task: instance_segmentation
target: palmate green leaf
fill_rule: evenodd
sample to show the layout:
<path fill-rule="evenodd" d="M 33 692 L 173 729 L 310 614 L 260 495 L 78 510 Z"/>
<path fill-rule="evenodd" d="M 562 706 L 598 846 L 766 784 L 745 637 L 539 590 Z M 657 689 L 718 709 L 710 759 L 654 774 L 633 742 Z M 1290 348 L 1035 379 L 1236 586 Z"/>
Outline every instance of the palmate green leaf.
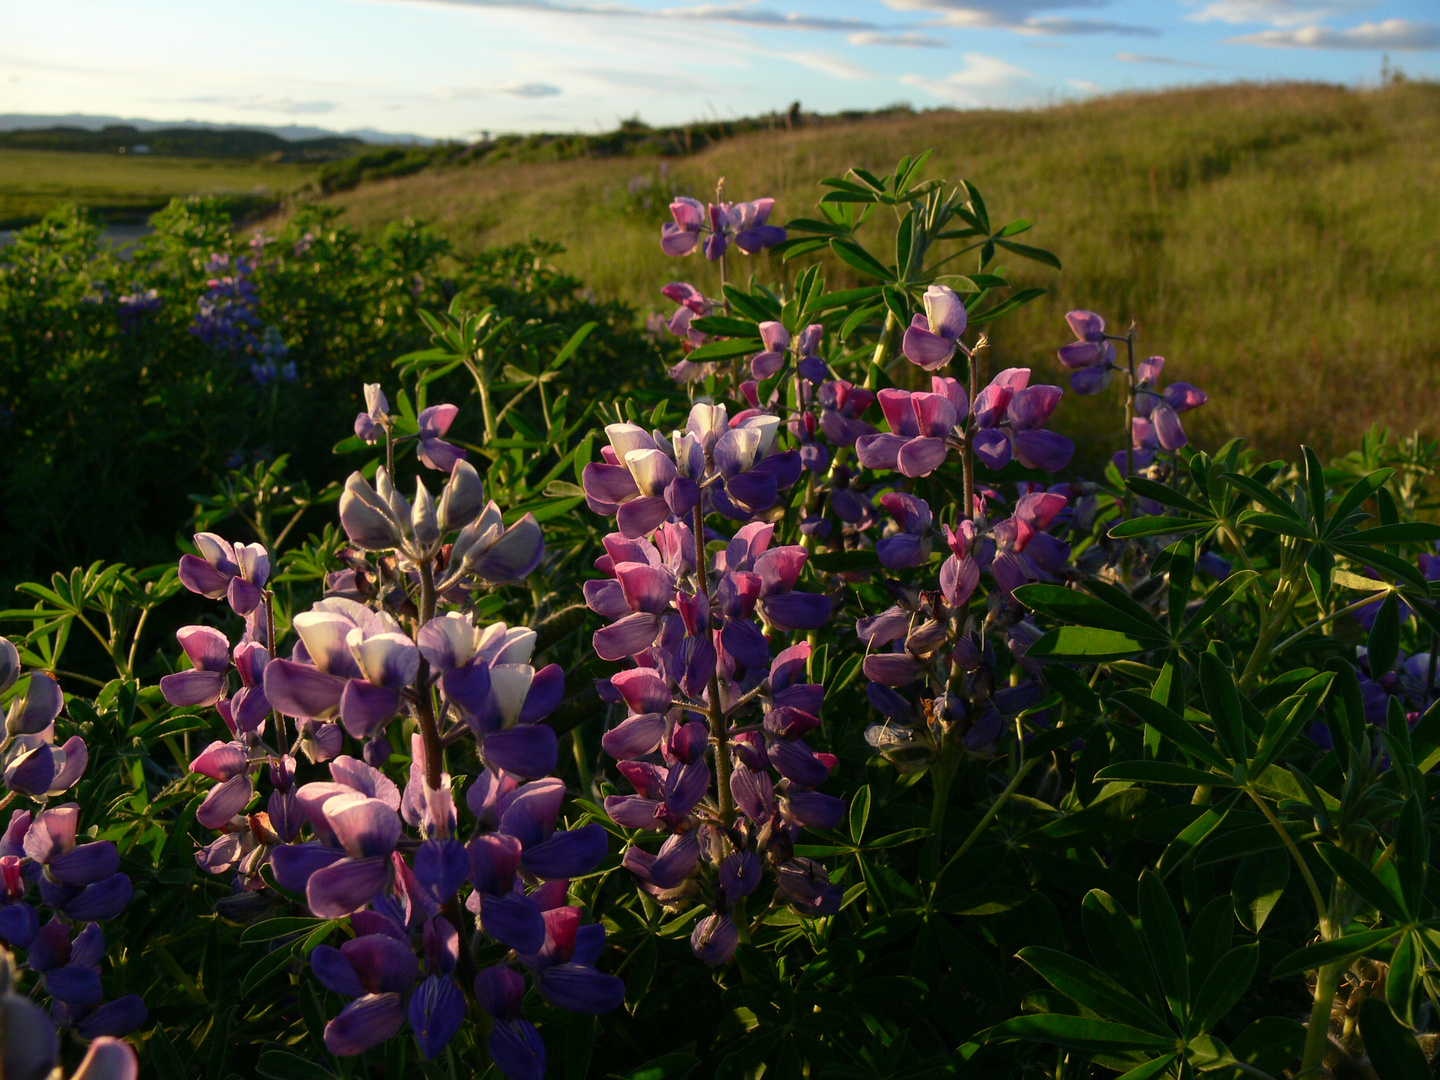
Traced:
<path fill-rule="evenodd" d="M 1430 1080 L 1433 1076 L 1426 1058 L 1413 1033 L 1398 1021 L 1388 1005 L 1378 997 L 1368 997 L 1361 1007 L 1359 1026 L 1365 1048 L 1377 1075 L 1389 1080 Z"/>
<path fill-rule="evenodd" d="M 1394 473 L 1393 469 L 1386 468 L 1372 472 L 1355 482 L 1341 499 L 1325 527 L 1325 535 L 1329 537 L 1341 534 L 1348 529 L 1348 519 L 1370 498 L 1383 486 Z"/>
<path fill-rule="evenodd" d="M 829 572 L 857 572 L 879 570 L 881 565 L 873 550 L 859 550 L 853 551 L 825 552 L 814 554 L 806 561 L 816 569 Z"/>
<path fill-rule="evenodd" d="M 1065 622 L 1082 626 L 1108 629 L 1136 638 L 1152 638 L 1162 642 L 1168 638 L 1164 628 L 1141 608 L 1142 619 L 1130 610 L 1122 610 L 1100 598 L 1059 585 L 1037 582 L 1021 586 L 1014 591 L 1014 597 L 1027 607 Z"/>
<path fill-rule="evenodd" d="M 1407 1026 L 1413 1026 L 1413 1007 L 1420 971 L 1420 953 L 1414 933 L 1406 933 L 1401 937 L 1392 954 L 1389 968 L 1386 974 L 1385 997 L 1395 1015 Z"/>
<path fill-rule="evenodd" d="M 1306 726 L 1328 691 L 1334 676 L 1328 672 L 1313 677 L 1305 683 L 1297 694 L 1288 697 L 1270 712 L 1250 764 L 1252 770 L 1262 772 L 1280 756 Z"/>
<path fill-rule="evenodd" d="M 1181 628 L 1189 601 L 1195 568 L 1195 543 L 1193 538 L 1183 539 L 1172 545 L 1166 550 L 1170 557 L 1167 565 L 1168 587 L 1167 622 L 1172 635 L 1177 634 Z"/>
<path fill-rule="evenodd" d="M 998 233 L 993 239 L 998 246 L 1020 256 L 1046 265 L 1058 270 L 1062 269 L 1061 261 L 1052 253 L 1046 250 L 1010 240 L 1001 238 Z"/>
<path fill-rule="evenodd" d="M 1062 626 L 1047 632 L 1031 646 L 1028 655 L 1038 658 L 1070 661 L 1093 662 L 1126 659 L 1148 651 L 1158 644 L 1153 640 L 1143 640 L 1117 631 L 1087 627 Z"/>
<path fill-rule="evenodd" d="M 1148 953 L 1131 919 L 1114 897 L 1102 890 L 1093 889 L 1084 897 L 1081 908 L 1082 928 L 1090 954 L 1105 965 L 1105 971 L 1120 982 L 1137 998 L 1155 1010 L 1163 1008 L 1158 986 Z"/>
<path fill-rule="evenodd" d="M 877 317 L 885 308 L 883 304 L 874 304 L 856 308 L 846 319 L 842 325 L 840 335 L 841 341 L 849 339 L 861 325 Z"/>
<path fill-rule="evenodd" d="M 1375 873 L 1352 855 L 1330 844 L 1323 843 L 1315 846 L 1320 857 L 1345 884 L 1349 888 L 1367 903 L 1394 922 L 1402 924 L 1408 923 L 1411 918 L 1399 896 L 1391 892 Z"/>
<path fill-rule="evenodd" d="M 1277 851 L 1247 855 L 1241 859 L 1233 879 L 1232 893 L 1239 922 L 1251 933 L 1259 934 L 1284 892 L 1289 880 L 1291 862 L 1287 851 Z"/>
<path fill-rule="evenodd" d="M 1330 963 L 1341 962 L 1347 964 L 1396 937 L 1402 932 L 1400 928 L 1381 928 L 1360 932 L 1312 944 L 1291 953 L 1279 961 L 1271 971 L 1271 979 L 1277 979 L 1315 969 Z"/>
<path fill-rule="evenodd" d="M 1138 760 L 1117 763 L 1105 767 L 1095 774 L 1095 779 L 1105 781 L 1114 780 L 1194 787 L 1204 785 L 1229 788 L 1241 786 L 1233 778 L 1205 770 L 1170 762 Z"/>
<path fill-rule="evenodd" d="M 1334 551 L 1362 564 L 1381 572 L 1399 581 L 1412 586 L 1423 593 L 1428 591 L 1428 583 L 1414 563 L 1384 550 L 1380 550 L 1355 541 L 1351 534 L 1342 539 L 1331 541 L 1330 545 Z"/>
<path fill-rule="evenodd" d="M 754 294 L 745 291 L 732 284 L 727 283 L 723 288 L 724 297 L 735 311 L 757 323 L 765 321 L 777 321 L 781 314 L 781 306 L 775 298 L 764 293 Z"/>
<path fill-rule="evenodd" d="M 1253 978 L 1258 962 L 1259 945 L 1253 943 L 1232 949 L 1223 956 L 1204 980 L 1194 997 L 1191 1014 L 1186 1026 L 1186 1035 L 1192 1037 L 1215 1026 L 1241 998 Z"/>
<path fill-rule="evenodd" d="M 1247 760 L 1248 745 L 1239 694 L 1231 669 L 1213 652 L 1207 651 L 1200 656 L 1199 678 L 1202 695 L 1222 747 L 1227 757 L 1236 762 Z"/>
<path fill-rule="evenodd" d="M 1053 987 L 1085 1009 L 1107 1019 L 1162 1036 L 1171 1035 L 1165 1020 L 1101 970 L 1066 953 L 1039 946 L 1032 946 L 1019 950 L 1018 957 L 1033 969 Z"/>
<path fill-rule="evenodd" d="M 849 827 L 852 842 L 858 845 L 862 842 L 869 815 L 871 802 L 871 791 L 869 785 L 864 785 L 855 792 L 851 800 L 849 810 Z"/>
<path fill-rule="evenodd" d="M 1237 524 L 1241 526 L 1258 528 L 1270 532 L 1301 539 L 1315 539 L 1315 533 L 1309 525 L 1290 516 L 1254 510 L 1247 510 L 1238 515 Z"/>
<path fill-rule="evenodd" d="M 760 352 L 764 349 L 763 343 L 757 338 L 750 339 L 710 341 L 687 354 L 686 359 L 692 362 L 698 362 L 725 360 Z"/>
<path fill-rule="evenodd" d="M 1040 288 L 1029 288 L 1020 290 L 1004 301 L 994 306 L 970 315 L 970 325 L 977 326 L 998 319 L 1045 294 L 1047 290 Z"/>
<path fill-rule="evenodd" d="M 1432 543 L 1440 539 L 1440 525 L 1427 522 L 1410 521 L 1394 524 L 1377 526 L 1369 529 L 1359 530 L 1346 534 L 1345 541 L 1372 544 Z"/>
<path fill-rule="evenodd" d="M 702 333 L 749 339 L 754 339 L 758 332 L 756 322 L 720 315 L 710 315 L 691 320 L 691 326 Z"/>
<path fill-rule="evenodd" d="M 1172 1011 L 1177 1017 L 1187 1018 L 1190 1010 L 1190 982 L 1184 935 L 1176 911 L 1159 877 L 1151 871 L 1145 869 L 1140 876 L 1138 893 L 1141 928 L 1148 944 L 1163 991 Z"/>
<path fill-rule="evenodd" d="M 1395 593 L 1391 592 L 1384 597 L 1376 614 L 1367 642 L 1368 660 L 1372 671 L 1387 672 L 1393 667 L 1398 656 L 1401 624 L 1398 601 Z"/>
<path fill-rule="evenodd" d="M 1200 732 L 1194 725 L 1159 702 L 1138 691 L 1126 690 L 1115 694 L 1114 700 L 1134 712 L 1146 723 L 1154 727 L 1174 744 L 1227 776 L 1231 773 L 1233 766 Z"/>
<path fill-rule="evenodd" d="M 1163 1075 L 1179 1058 L 1178 1053 L 1170 1053 L 1137 1066 L 1120 1075 L 1116 1080 L 1155 1080 Z"/>
<path fill-rule="evenodd" d="M 870 286 L 811 296 L 801 313 L 807 316 L 872 300 L 880 296 L 881 286 Z"/>
<path fill-rule="evenodd" d="M 1403 900 L 1408 911 L 1418 912 L 1428 872 L 1429 845 L 1425 822 L 1418 794 L 1412 792 L 1408 797 L 1396 822 L 1395 831 L 1396 856 L 1394 861 L 1399 877 Z"/>
<path fill-rule="evenodd" d="M 990 1029 L 988 1039 L 1010 1038 L 1041 1042 L 1047 1045 L 1088 1052 L 1168 1049 L 1176 1043 L 1173 1035 L 1164 1036 L 1134 1027 L 1101 1019 L 1060 1014 L 1031 1014 L 1012 1018 Z"/>
<path fill-rule="evenodd" d="M 1229 1045 L 1232 1056 L 1239 1061 L 1277 1077 L 1301 1054 L 1305 1039 L 1305 1027 L 1297 1020 L 1277 1016 L 1261 1017 L 1246 1027 Z"/>
<path fill-rule="evenodd" d="M 701 1059 L 690 1053 L 679 1052 L 663 1055 L 653 1059 L 627 1075 L 626 1080 L 682 1080 L 701 1064 Z"/>
<path fill-rule="evenodd" d="M 1211 509 L 1181 493 L 1168 485 L 1140 476 L 1130 476 L 1125 479 L 1126 487 L 1140 497 L 1165 505 L 1202 519 L 1213 520 L 1214 515 Z"/>
<path fill-rule="evenodd" d="M 1304 461 L 1304 473 L 1307 493 L 1311 513 L 1317 535 L 1324 534 L 1326 521 L 1325 514 L 1327 502 L 1327 493 L 1323 467 L 1314 451 L 1308 446 L 1302 445 L 1301 449 Z"/>
<path fill-rule="evenodd" d="M 1119 539 L 1160 535 L 1182 535 L 1201 532 L 1214 527 L 1213 521 L 1202 521 L 1179 517 L 1153 516 L 1142 516 L 1125 520 L 1111 527 L 1108 534 L 1113 538 Z"/>
<path fill-rule="evenodd" d="M 1218 805 L 1205 808 L 1202 813 L 1177 833 L 1169 842 L 1156 863 L 1157 871 L 1163 879 L 1167 878 L 1195 852 L 1224 822 L 1242 793 L 1235 791 L 1221 800 Z"/>
<path fill-rule="evenodd" d="M 1304 527 L 1304 521 L 1286 499 L 1254 478 L 1240 473 L 1228 472 L 1221 475 L 1220 479 L 1233 488 L 1265 506 L 1275 514 L 1288 519 L 1295 524 Z"/>
<path fill-rule="evenodd" d="M 833 238 L 828 242 L 831 249 L 839 259 L 860 272 L 886 282 L 895 281 L 895 273 L 881 264 L 875 257 L 853 240 L 841 238 Z"/>
<path fill-rule="evenodd" d="M 256 1065 L 257 1073 L 272 1080 L 333 1080 L 335 1074 L 320 1063 L 283 1050 L 268 1050 L 261 1054 Z"/>
<path fill-rule="evenodd" d="M 1104 708 L 1099 697 L 1082 676 L 1072 669 L 1056 663 L 1056 665 L 1046 665 L 1042 672 L 1043 680 L 1068 703 L 1078 709 L 1083 715 L 1096 716 L 1103 714 Z"/>
<path fill-rule="evenodd" d="M 1179 640 L 1186 641 L 1211 621 L 1230 603 L 1240 596 L 1253 584 L 1260 579 L 1260 573 L 1250 570 L 1237 570 L 1214 587 L 1191 618 L 1182 627 L 1178 635 Z"/>

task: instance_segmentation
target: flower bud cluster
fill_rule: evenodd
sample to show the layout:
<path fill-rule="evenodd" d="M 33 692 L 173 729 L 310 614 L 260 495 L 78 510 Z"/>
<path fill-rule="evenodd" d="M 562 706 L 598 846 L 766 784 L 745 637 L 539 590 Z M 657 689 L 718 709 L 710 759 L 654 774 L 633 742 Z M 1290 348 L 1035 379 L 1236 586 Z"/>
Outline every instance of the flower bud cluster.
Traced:
<path fill-rule="evenodd" d="M 701 248 L 709 261 L 719 261 L 732 243 L 748 256 L 782 242 L 786 235 L 784 228 L 766 224 L 774 205 L 774 198 L 764 198 L 750 202 L 704 204 L 694 198 L 681 196 L 669 205 L 674 222 L 662 225 L 662 248 L 668 256 L 685 256 Z"/>

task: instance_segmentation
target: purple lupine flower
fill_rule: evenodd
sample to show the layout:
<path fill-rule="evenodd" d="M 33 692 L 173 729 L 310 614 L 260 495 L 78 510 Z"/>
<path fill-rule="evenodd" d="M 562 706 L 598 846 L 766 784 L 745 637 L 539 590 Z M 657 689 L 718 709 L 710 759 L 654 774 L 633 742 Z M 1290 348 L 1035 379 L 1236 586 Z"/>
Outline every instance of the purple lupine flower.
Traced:
<path fill-rule="evenodd" d="M 1116 350 L 1114 342 L 1105 334 L 1105 320 L 1097 314 L 1087 311 L 1071 311 L 1065 316 L 1077 340 L 1060 348 L 1057 354 L 1062 364 L 1071 370 L 1071 387 L 1077 394 L 1092 394 L 1104 389 L 1108 384 L 1115 368 Z"/>
<path fill-rule="evenodd" d="M 944 463 L 948 452 L 948 438 L 968 413 L 967 396 L 956 380 L 934 378 L 935 392 L 929 393 L 887 389 L 879 391 L 878 399 L 892 431 L 859 437 L 856 443 L 857 457 L 866 468 L 899 471 L 910 478 L 928 475 Z"/>
<path fill-rule="evenodd" d="M 995 469 L 1002 468 L 1014 455 L 1024 466 L 1052 473 L 1057 472 L 1069 462 L 1074 450 L 1073 440 L 1044 428 L 1063 394 L 1059 387 L 1048 385 L 1029 386 L 1030 368 L 1011 368 L 999 373 L 977 398 L 973 409 L 979 429 L 974 436 L 975 454 L 984 464 Z"/>
<path fill-rule="evenodd" d="M 877 542 L 875 550 L 882 564 L 890 570 L 921 566 L 929 561 L 931 546 L 929 533 L 933 518 L 928 503 L 914 496 L 900 492 L 888 492 L 881 496 L 881 504 L 896 521 L 897 529 Z"/>
<path fill-rule="evenodd" d="M 189 590 L 211 599 L 225 598 L 236 613 L 243 616 L 251 614 L 260 605 L 270 569 L 269 557 L 264 547 L 258 544 L 232 544 L 214 533 L 202 532 L 192 537 L 200 556 L 186 554 L 181 557 L 179 565 L 179 580 Z"/>
<path fill-rule="evenodd" d="M 930 285 L 922 297 L 925 313 L 915 315 L 903 338 L 902 352 L 911 362 L 928 371 L 935 370 L 950 362 L 957 348 L 964 348 L 959 339 L 967 327 L 967 312 L 963 302 L 954 291 L 945 286 Z"/>
<path fill-rule="evenodd" d="M 25 694 L 14 697 L 6 714 L 5 729 L 8 735 L 28 735 L 41 734 L 51 727 L 64 705 L 63 693 L 57 680 L 49 673 L 31 670 Z M 6 648 L 0 650 L 0 681 L 12 686 L 18 679 L 20 671 L 18 653 L 7 639 L 0 638 Z"/>
<path fill-rule="evenodd" d="M 977 543 L 977 532 L 975 522 L 969 519 L 962 519 L 953 530 L 947 526 L 942 529 L 951 554 L 941 566 L 939 578 L 942 593 L 947 603 L 958 609 L 964 607 L 978 585 L 981 567 L 976 557 Z"/>
<path fill-rule="evenodd" d="M 1065 507 L 1068 501 L 1064 495 L 1046 492 L 1024 495 L 1017 503 L 1013 516 L 998 523 L 991 530 L 997 549 L 991 564 L 991 570 L 1001 591 L 1008 595 L 1019 585 L 1048 577 L 1047 570 L 1054 565 L 1055 552 L 1047 550 L 1047 543 L 1060 544 L 1065 550 L 1060 555 L 1061 562 L 1068 553 L 1068 546 L 1048 536 L 1044 531 Z M 1043 553 L 1041 562 L 1037 563 L 1033 555 Z M 1029 551 L 1032 544 L 1036 544 L 1035 553 Z"/>
<path fill-rule="evenodd" d="M 366 411 L 357 415 L 354 426 L 355 434 L 365 442 L 373 445 L 378 439 L 377 432 L 390 423 L 389 403 L 379 383 L 364 384 L 363 389 Z"/>
<path fill-rule="evenodd" d="M 449 474 L 458 462 L 466 457 L 466 451 L 443 440 L 458 411 L 458 407 L 450 404 L 442 404 L 429 407 L 421 411 L 417 418 L 420 440 L 417 455 L 424 464 L 433 469 Z"/>
<path fill-rule="evenodd" d="M 1161 448 L 1173 452 L 1186 445 L 1188 440 L 1178 414 L 1205 404 L 1207 397 L 1204 392 L 1185 382 L 1175 382 L 1168 385 L 1162 393 L 1155 390 L 1154 385 L 1165 363 L 1164 357 L 1152 356 L 1138 365 L 1135 392 L 1135 409 L 1137 416 L 1148 420 L 1153 426 L 1155 438 Z"/>
<path fill-rule="evenodd" d="M 785 229 L 766 224 L 775 199 L 767 198 L 744 203 L 703 204 L 694 198 L 681 196 L 669 205 L 674 221 L 662 226 L 662 249 L 670 256 L 683 256 L 693 253 L 699 245 L 702 234 L 709 234 L 703 245 L 705 257 L 711 261 L 719 261 L 732 241 L 745 254 L 754 254 L 785 240 Z"/>
<path fill-rule="evenodd" d="M 859 418 L 877 398 L 874 392 L 856 387 L 844 380 L 832 380 L 822 384 L 816 394 L 821 410 L 819 427 L 835 446 L 853 446 L 860 437 L 877 433 L 873 426 Z"/>

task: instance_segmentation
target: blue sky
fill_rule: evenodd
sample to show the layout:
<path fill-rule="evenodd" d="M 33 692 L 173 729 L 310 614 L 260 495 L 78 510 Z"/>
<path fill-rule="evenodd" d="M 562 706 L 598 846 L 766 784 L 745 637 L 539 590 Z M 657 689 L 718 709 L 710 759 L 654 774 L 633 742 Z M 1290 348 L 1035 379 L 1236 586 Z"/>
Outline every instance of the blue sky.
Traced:
<path fill-rule="evenodd" d="M 606 131 L 631 115 L 656 125 L 781 111 L 795 99 L 814 112 L 874 108 L 905 100 L 917 108 L 1039 105 L 1116 91 L 1233 80 L 1315 79 L 1359 86 L 1379 82 L 1383 55 L 1412 77 L 1440 78 L 1440 4 L 1435 0 L 518 0 L 85 0 L 0 0 L 0 113 L 99 113 L 155 119 L 373 129 L 470 139 L 482 131 Z"/>

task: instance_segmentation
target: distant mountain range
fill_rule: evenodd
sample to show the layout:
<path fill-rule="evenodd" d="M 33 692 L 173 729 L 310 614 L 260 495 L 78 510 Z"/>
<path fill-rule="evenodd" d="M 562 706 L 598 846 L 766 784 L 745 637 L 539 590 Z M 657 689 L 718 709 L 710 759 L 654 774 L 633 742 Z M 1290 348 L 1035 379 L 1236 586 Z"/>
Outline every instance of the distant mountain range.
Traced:
<path fill-rule="evenodd" d="M 41 115 L 36 114 L 0 113 L 0 132 L 60 128 L 70 128 L 98 132 L 108 127 L 129 127 L 141 132 L 164 130 L 244 131 L 269 134 L 291 142 L 341 138 L 355 139 L 365 143 L 387 145 L 391 144 L 434 145 L 437 140 L 417 135 L 385 132 L 367 128 L 353 129 L 341 132 L 323 128 L 297 125 L 275 126 L 216 123 L 192 120 L 164 121 L 78 113 Z"/>

